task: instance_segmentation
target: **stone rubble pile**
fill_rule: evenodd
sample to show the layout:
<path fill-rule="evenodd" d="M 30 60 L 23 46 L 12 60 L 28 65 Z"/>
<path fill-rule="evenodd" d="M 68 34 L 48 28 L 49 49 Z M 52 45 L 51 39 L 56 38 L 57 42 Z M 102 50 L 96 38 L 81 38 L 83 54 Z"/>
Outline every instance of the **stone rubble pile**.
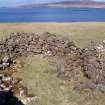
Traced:
<path fill-rule="evenodd" d="M 62 78 L 62 76 L 67 78 L 68 80 L 72 78 L 74 78 L 74 76 L 78 73 L 81 68 L 82 64 L 81 54 L 78 50 L 77 53 L 70 53 L 62 57 L 61 56 L 57 59 L 56 63 L 57 61 L 57 66 L 58 76 L 61 76 Z"/>
<path fill-rule="evenodd" d="M 49 33 L 45 33 L 42 35 L 38 35 L 34 33 L 12 33 L 8 38 L 4 38 L 6 39 L 0 41 L 0 53 L 2 53 L 7 55 L 7 54 L 11 57 L 13 57 L 20 54 L 21 55 L 23 55 L 29 53 L 42 53 L 50 55 L 54 55 L 53 56 L 58 54 L 59 55 L 63 55 L 71 52 L 75 53 L 78 48 L 79 47 L 76 47 L 74 43 L 67 40 L 62 39 L 64 38 L 58 37 L 55 35 Z"/>
<path fill-rule="evenodd" d="M 90 79 L 93 83 L 97 84 L 97 88 L 101 87 L 99 88 L 102 90 L 101 86 L 102 87 L 103 86 L 105 92 L 105 44 L 104 42 L 100 43 L 96 42 L 91 42 L 90 46 L 89 46 L 85 49 L 84 50 L 82 54 L 83 64 L 84 73 L 86 77 Z"/>
<path fill-rule="evenodd" d="M 9 56 L 5 56 L 1 58 L 3 59 L 0 60 L 0 70 L 3 70 L 8 67 L 13 63 L 10 57 Z"/>
<path fill-rule="evenodd" d="M 6 76 L 2 74 L 0 76 L 0 91 L 10 91 L 12 88 L 13 82 L 13 78 L 12 77 Z"/>

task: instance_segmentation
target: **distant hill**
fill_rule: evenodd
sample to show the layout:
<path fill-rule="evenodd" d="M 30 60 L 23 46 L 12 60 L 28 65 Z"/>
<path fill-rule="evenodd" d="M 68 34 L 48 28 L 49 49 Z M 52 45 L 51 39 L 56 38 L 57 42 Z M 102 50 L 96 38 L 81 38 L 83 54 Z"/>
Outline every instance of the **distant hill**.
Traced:
<path fill-rule="evenodd" d="M 68 0 L 60 2 L 46 3 L 37 4 L 23 5 L 17 7 L 29 8 L 42 7 L 59 7 L 57 8 L 61 7 L 64 8 L 71 7 L 75 7 L 79 8 L 82 7 L 95 8 L 105 8 L 105 2 L 99 2 L 91 0 Z"/>

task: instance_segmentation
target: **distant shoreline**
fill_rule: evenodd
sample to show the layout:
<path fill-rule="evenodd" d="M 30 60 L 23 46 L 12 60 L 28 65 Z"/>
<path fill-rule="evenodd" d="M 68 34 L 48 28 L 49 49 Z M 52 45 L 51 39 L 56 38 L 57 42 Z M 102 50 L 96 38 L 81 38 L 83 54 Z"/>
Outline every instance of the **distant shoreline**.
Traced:
<path fill-rule="evenodd" d="M 56 8 L 60 8 L 58 7 L 63 8 L 71 8 L 69 7 L 74 8 L 72 7 L 77 8 L 105 8 L 105 2 L 98 2 L 94 0 L 86 0 L 88 1 L 83 0 L 79 1 L 79 0 L 72 1 L 74 0 L 64 0 L 66 1 L 57 2 L 47 3 L 33 4 L 20 5 L 17 7 L 27 7 L 25 8 L 30 7 L 34 7 L 32 8 L 39 7 L 45 7 Z"/>

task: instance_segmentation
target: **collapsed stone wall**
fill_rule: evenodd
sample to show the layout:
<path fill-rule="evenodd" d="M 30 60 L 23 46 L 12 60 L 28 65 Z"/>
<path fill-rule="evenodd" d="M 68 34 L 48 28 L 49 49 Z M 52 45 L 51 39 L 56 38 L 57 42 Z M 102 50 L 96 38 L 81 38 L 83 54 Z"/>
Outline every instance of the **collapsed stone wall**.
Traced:
<path fill-rule="evenodd" d="M 63 61 L 64 60 L 66 61 L 64 56 L 67 55 L 69 58 L 69 54 L 71 54 L 71 56 L 75 54 L 75 56 L 79 54 L 80 52 L 80 48 L 77 47 L 73 42 L 63 38 L 57 36 L 53 34 L 47 33 L 40 35 L 33 33 L 13 33 L 9 36 L 0 40 L 0 71 L 5 71 L 5 70 L 13 65 L 14 65 L 14 60 L 21 56 L 27 56 L 32 53 L 37 54 L 43 54 L 45 56 L 59 56 L 59 58 L 64 57 Z M 28 93 L 26 88 L 19 84 L 19 82 L 17 83 L 12 84 L 8 84 L 8 87 L 5 87 L 5 84 L 1 83 L 0 86 L 4 85 L 4 89 L 0 91 L 2 91 L 2 92 L 6 89 L 7 89 L 15 94 L 15 96 L 19 97 L 23 96 L 27 97 Z M 65 74 L 65 67 L 68 68 L 70 68 L 65 66 L 67 65 L 64 65 L 64 69 L 63 73 Z M 11 82 L 14 82 L 15 81 L 11 78 Z M 60 74 L 61 70 L 61 68 L 59 71 Z M 26 102 L 26 100 L 22 100 L 25 102 Z M 2 79 L 4 77 L 3 75 Z M 4 81 L 2 80 L 1 80 L 2 82 Z M 33 99 L 35 98 L 30 98 Z M 8 77 L 6 78 L 8 79 Z M 76 61 L 76 58 L 75 59 Z M 10 78 L 11 76 L 9 77 Z M 10 82 L 9 80 L 8 81 Z"/>
<path fill-rule="evenodd" d="M 62 55 L 67 54 L 71 52 L 73 53 L 73 52 L 75 53 L 78 48 L 74 43 L 69 41 L 69 40 L 59 37 L 56 36 L 56 35 L 48 33 L 45 33 L 41 35 L 38 35 L 34 33 L 12 33 L 11 35 L 4 39 L 0 41 L 0 51 L 1 55 L 4 54 L 2 55 L 6 54 L 4 55 L 9 55 L 9 58 L 13 58 L 19 55 L 20 53 L 20 55 L 24 55 L 28 53 L 35 53 L 40 54 L 40 53 L 52 55 L 54 56 L 55 55 Z"/>
<path fill-rule="evenodd" d="M 48 33 L 41 34 L 43 35 L 38 35 L 34 33 L 12 33 L 8 38 L 4 38 L 6 39 L 0 41 L 0 69 L 4 69 L 9 66 L 13 63 L 13 59 L 17 58 L 19 56 L 25 55 L 25 56 L 31 53 L 38 54 L 42 54 L 46 56 L 57 56 L 62 57 L 66 55 L 75 56 L 76 56 L 80 55 L 81 51 L 82 50 L 73 43 L 75 42 L 70 41 L 67 39 L 65 39 L 61 37 L 57 37 L 56 35 L 52 34 L 51 34 L 47 32 Z"/>
<path fill-rule="evenodd" d="M 105 92 L 105 45 L 104 41 L 100 43 L 98 42 L 93 41 L 87 48 L 85 48 L 82 54 L 83 62 L 83 67 L 85 76 L 91 80 L 95 85 L 96 83 L 97 88 L 100 90 Z"/>
<path fill-rule="evenodd" d="M 12 65 L 13 65 L 15 59 L 16 59 L 20 56 L 27 56 L 30 54 L 42 54 L 45 56 L 52 56 L 56 58 L 57 58 L 56 64 L 57 62 L 57 67 L 58 75 L 60 76 L 62 75 L 70 79 L 71 76 L 73 76 L 72 74 L 77 72 L 79 70 L 83 70 L 84 76 L 90 80 L 88 83 L 81 83 L 77 84 L 76 88 L 80 89 L 85 88 L 92 88 L 90 89 L 96 88 L 100 90 L 105 92 L 105 43 L 104 41 L 100 43 L 96 42 L 91 42 L 91 44 L 87 47 L 82 49 L 75 45 L 74 42 L 68 40 L 68 39 L 56 36 L 55 34 L 51 34 L 47 32 L 41 35 L 34 33 L 23 33 L 20 32 L 16 33 L 11 33 L 10 36 L 6 37 L 5 39 L 1 39 L 0 42 L 0 69 L 1 71 L 4 70 Z M 24 88 L 23 91 L 25 91 L 27 94 L 26 90 L 28 89 Z M 20 88 L 22 87 L 21 85 Z"/>

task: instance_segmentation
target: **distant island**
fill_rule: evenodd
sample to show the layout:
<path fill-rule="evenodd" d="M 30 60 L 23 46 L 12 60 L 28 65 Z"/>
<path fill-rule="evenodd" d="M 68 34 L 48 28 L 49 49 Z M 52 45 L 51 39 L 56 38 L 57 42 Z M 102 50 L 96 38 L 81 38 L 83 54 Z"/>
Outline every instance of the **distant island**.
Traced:
<path fill-rule="evenodd" d="M 92 0 L 65 0 L 67 1 L 58 2 L 46 3 L 34 4 L 20 5 L 17 7 L 26 8 L 30 8 L 43 7 L 57 8 L 67 8 L 71 7 L 82 8 L 105 8 L 105 2 L 99 2 Z"/>

